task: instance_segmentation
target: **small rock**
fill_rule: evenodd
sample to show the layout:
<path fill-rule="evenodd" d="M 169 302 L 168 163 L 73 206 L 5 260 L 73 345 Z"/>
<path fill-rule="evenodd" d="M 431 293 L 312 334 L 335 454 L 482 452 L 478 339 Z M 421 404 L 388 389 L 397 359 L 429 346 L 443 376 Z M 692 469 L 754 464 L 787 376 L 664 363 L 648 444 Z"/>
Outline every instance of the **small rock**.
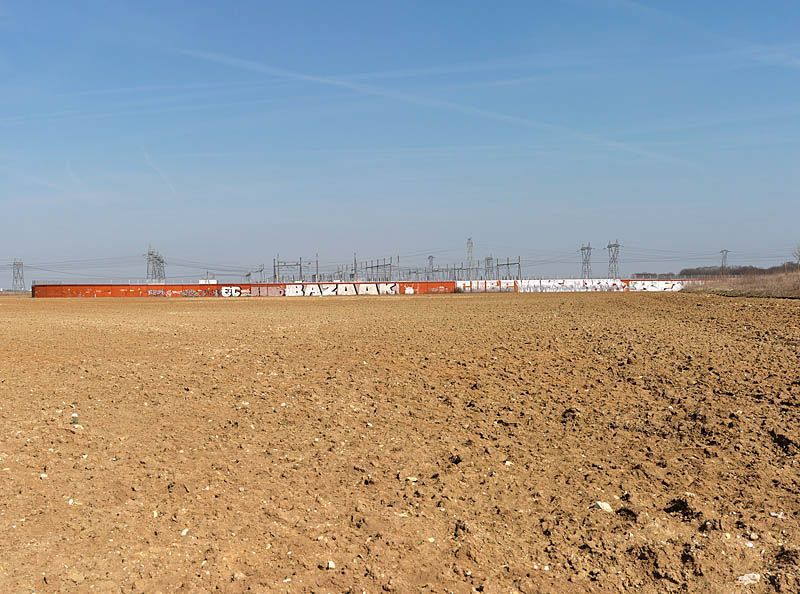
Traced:
<path fill-rule="evenodd" d="M 602 510 L 608 513 L 613 513 L 613 509 L 611 505 L 607 502 L 603 501 L 595 501 L 592 506 L 593 508 Z"/>
<path fill-rule="evenodd" d="M 738 577 L 737 580 L 737 585 L 752 585 L 758 583 L 762 576 L 758 573 L 749 573 Z"/>
<path fill-rule="evenodd" d="M 185 537 L 188 534 L 189 530 L 188 528 L 184 528 L 181 532 L 180 534 Z"/>
<path fill-rule="evenodd" d="M 780 519 L 784 519 L 785 518 L 785 514 L 781 511 L 782 512 L 770 512 L 769 515 L 774 518 Z"/>
<path fill-rule="evenodd" d="M 43 480 L 47 478 L 49 476 L 45 473 L 41 473 L 39 476 L 39 478 Z"/>
<path fill-rule="evenodd" d="M 329 570 L 334 570 L 336 567 L 335 562 L 332 560 L 328 560 L 326 567 Z"/>

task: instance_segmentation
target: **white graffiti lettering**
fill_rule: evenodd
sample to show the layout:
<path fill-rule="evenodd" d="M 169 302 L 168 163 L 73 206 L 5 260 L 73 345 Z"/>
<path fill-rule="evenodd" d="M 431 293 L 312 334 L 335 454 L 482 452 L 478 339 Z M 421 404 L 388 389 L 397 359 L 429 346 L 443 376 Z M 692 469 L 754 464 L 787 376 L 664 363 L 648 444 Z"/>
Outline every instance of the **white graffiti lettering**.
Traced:
<path fill-rule="evenodd" d="M 220 295 L 223 297 L 237 297 L 241 296 L 242 292 L 240 287 L 236 286 L 225 286 L 220 288 Z"/>
<path fill-rule="evenodd" d="M 286 285 L 285 294 L 288 297 L 303 296 L 303 285 L 299 284 L 293 285 Z"/>
<path fill-rule="evenodd" d="M 399 294 L 399 287 L 397 283 L 327 283 L 323 284 L 311 283 L 286 285 L 285 295 L 290 297 L 305 296 L 363 296 L 395 295 Z"/>

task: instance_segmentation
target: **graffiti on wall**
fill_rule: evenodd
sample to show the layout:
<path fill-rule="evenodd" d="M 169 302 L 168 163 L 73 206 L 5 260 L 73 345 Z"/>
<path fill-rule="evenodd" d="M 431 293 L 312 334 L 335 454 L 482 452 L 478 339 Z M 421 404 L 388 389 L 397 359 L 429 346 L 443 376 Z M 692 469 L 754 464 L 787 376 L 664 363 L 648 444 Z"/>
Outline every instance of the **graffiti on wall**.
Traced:
<path fill-rule="evenodd" d="M 398 292 L 407 295 L 432 294 L 444 294 L 456 292 L 456 283 L 453 281 L 445 281 L 441 282 L 431 281 L 401 282 L 400 287 Z"/>
<path fill-rule="evenodd" d="M 517 281 L 517 290 L 524 293 L 547 292 L 590 292 L 601 291 L 605 292 L 622 291 L 626 290 L 625 282 L 619 279 L 541 279 L 539 280 L 521 280 Z"/>
<path fill-rule="evenodd" d="M 327 284 L 307 283 L 302 284 L 287 284 L 285 288 L 285 295 L 289 297 L 306 296 L 349 296 L 372 295 L 376 296 L 383 295 L 395 295 L 399 294 L 398 283 L 331 283 Z"/>
<path fill-rule="evenodd" d="M 521 292 L 525 293 L 606 291 L 659 292 L 682 291 L 686 286 L 703 282 L 694 280 L 676 279 L 631 280 L 623 279 L 532 279 L 528 280 L 505 280 L 392 282 L 320 283 L 213 285 L 188 284 L 176 285 L 154 285 L 140 284 L 118 285 L 86 285 L 38 284 L 33 286 L 33 297 L 220 297 L 235 298 L 239 297 L 360 296 L 439 294 L 456 292 L 471 293 Z"/>
<path fill-rule="evenodd" d="M 285 296 L 285 289 L 283 285 L 273 285 L 261 286 L 255 285 L 251 287 L 251 295 L 257 297 L 280 297 Z"/>
<path fill-rule="evenodd" d="M 251 289 L 249 286 L 245 287 L 235 286 L 222 286 L 219 290 L 219 295 L 222 297 L 234 297 L 251 296 Z"/>
<path fill-rule="evenodd" d="M 628 283 L 629 290 L 634 291 L 681 291 L 684 287 L 683 281 L 677 280 L 629 280 Z"/>
<path fill-rule="evenodd" d="M 469 293 L 476 292 L 480 293 L 491 292 L 514 292 L 516 289 L 514 280 L 472 280 L 470 281 L 456 281 L 456 292 L 462 292 Z"/>

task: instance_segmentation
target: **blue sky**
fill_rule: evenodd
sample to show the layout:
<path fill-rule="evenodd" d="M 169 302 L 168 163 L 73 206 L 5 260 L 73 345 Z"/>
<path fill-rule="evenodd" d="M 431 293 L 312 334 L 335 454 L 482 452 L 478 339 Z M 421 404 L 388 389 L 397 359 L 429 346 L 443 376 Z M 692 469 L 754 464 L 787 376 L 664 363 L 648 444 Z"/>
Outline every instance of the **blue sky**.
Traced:
<path fill-rule="evenodd" d="M 142 276 L 145 262 L 132 263 L 151 243 L 169 258 L 247 266 L 281 257 L 319 256 L 328 263 L 399 254 L 409 264 L 435 252 L 441 262 L 464 260 L 466 237 L 473 237 L 476 256 L 522 256 L 529 276 L 579 274 L 581 242 L 601 246 L 618 237 L 622 245 L 622 272 L 678 270 L 685 265 L 713 263 L 720 248 L 730 249 L 729 262 L 765 264 L 787 260 L 800 238 L 797 223 L 800 212 L 800 6 L 795 2 L 608 0 L 519 1 L 224 2 L 119 0 L 58 2 L 0 0 L 0 265 L 18 257 L 33 265 L 105 257 L 121 260 L 90 274 Z M 595 271 L 603 271 L 605 254 L 595 251 Z M 54 276 L 48 271 L 32 270 L 27 279 Z M 0 286 L 9 284 L 7 267 L 0 269 Z M 168 276 L 195 271 L 167 267 Z"/>

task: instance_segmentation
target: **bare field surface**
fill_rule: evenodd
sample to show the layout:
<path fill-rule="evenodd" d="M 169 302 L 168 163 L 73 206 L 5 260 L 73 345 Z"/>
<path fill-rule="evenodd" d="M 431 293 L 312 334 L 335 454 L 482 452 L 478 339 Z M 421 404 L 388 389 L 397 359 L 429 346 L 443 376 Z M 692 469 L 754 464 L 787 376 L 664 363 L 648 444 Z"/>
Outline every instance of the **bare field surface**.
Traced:
<path fill-rule="evenodd" d="M 780 298 L 800 298 L 800 273 L 796 272 L 765 275 L 749 275 L 734 277 L 711 279 L 704 281 L 702 285 L 690 286 L 686 289 L 692 292 L 703 292 L 732 297 L 757 297 Z"/>
<path fill-rule="evenodd" d="M 387 298 L 204 300 L 0 300 L 0 592 L 472 592 L 799 592 L 800 551 L 800 301 L 736 299 L 694 294 L 550 294 Z M 69 424 L 74 411 L 81 426 Z"/>

